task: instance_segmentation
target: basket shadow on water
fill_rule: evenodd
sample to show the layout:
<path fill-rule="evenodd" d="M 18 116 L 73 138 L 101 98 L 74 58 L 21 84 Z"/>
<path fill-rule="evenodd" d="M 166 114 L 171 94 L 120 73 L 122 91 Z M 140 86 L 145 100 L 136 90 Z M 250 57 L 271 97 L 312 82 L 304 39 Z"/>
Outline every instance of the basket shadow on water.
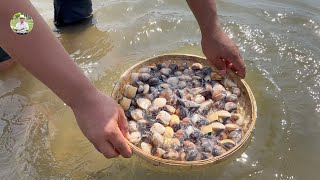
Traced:
<path fill-rule="evenodd" d="M 240 110 L 240 114 L 244 117 L 250 117 L 246 119 L 249 120 L 243 128 L 244 133 L 242 139 L 236 146 L 229 150 L 225 153 L 219 156 L 212 158 L 204 160 L 194 161 L 178 161 L 159 158 L 151 155 L 144 152 L 138 147 L 127 141 L 132 149 L 134 154 L 156 166 L 167 167 L 178 167 L 182 169 L 197 169 L 197 167 L 205 167 L 213 165 L 226 161 L 239 154 L 238 151 L 244 150 L 248 144 L 250 140 L 251 134 L 254 129 L 255 124 L 257 115 L 257 111 L 256 102 L 253 94 L 250 88 L 246 82 L 231 72 L 227 72 L 226 76 L 235 82 L 241 91 L 241 96 L 239 100 Z M 210 66 L 210 65 L 205 58 L 199 56 L 180 54 L 168 54 L 151 58 L 143 61 L 133 66 L 123 73 L 118 82 L 115 86 L 112 93 L 112 97 L 118 102 L 122 99 L 125 85 L 129 84 L 130 80 L 130 76 L 133 72 L 137 72 L 141 67 L 150 66 L 160 63 L 164 63 L 167 65 L 173 63 L 180 65 L 183 63 L 187 63 L 190 67 L 194 63 L 200 63 L 206 66 Z"/>

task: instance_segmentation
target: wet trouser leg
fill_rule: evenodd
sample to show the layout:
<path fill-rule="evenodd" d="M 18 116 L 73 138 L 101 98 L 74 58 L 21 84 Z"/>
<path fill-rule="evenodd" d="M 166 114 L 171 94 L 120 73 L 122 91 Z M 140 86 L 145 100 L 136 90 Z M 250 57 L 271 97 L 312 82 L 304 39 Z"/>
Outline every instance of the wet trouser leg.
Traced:
<path fill-rule="evenodd" d="M 54 0 L 54 22 L 57 27 L 60 27 L 66 25 L 72 24 L 88 19 L 92 17 L 92 4 L 91 0 Z"/>
<path fill-rule="evenodd" d="M 92 16 L 92 4 L 91 0 L 54 0 L 54 22 L 57 27 L 59 27 L 76 23 L 90 19 Z M 0 46 L 0 63 L 9 59 L 10 59 L 10 57 Z"/>
<path fill-rule="evenodd" d="M 10 59 L 11 58 L 0 46 L 0 63 Z"/>

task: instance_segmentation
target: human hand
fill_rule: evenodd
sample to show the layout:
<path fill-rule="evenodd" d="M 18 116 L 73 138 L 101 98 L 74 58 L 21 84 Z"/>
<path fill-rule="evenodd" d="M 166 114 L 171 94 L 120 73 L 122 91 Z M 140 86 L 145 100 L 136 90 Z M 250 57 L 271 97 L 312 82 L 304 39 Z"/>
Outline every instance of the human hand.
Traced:
<path fill-rule="evenodd" d="M 219 71 L 220 69 L 220 74 L 224 75 L 225 74 L 227 69 L 230 69 L 235 73 L 242 78 L 245 78 L 246 72 L 245 64 L 239 52 L 239 50 L 237 46 L 220 27 L 217 27 L 216 29 L 210 32 L 206 32 L 202 34 L 202 49 L 204 54 L 211 64 L 215 66 Z"/>
<path fill-rule="evenodd" d="M 120 155 L 126 158 L 130 157 L 132 153 L 130 148 L 126 142 L 125 136 L 127 136 L 128 132 L 127 125 L 127 121 L 123 111 L 121 107 L 110 97 L 105 95 L 98 91 L 97 93 L 90 95 L 90 97 L 76 103 L 71 107 L 74 113 L 77 120 L 79 126 L 83 133 L 99 152 L 103 154 L 107 158 L 112 158 L 117 157 Z"/>

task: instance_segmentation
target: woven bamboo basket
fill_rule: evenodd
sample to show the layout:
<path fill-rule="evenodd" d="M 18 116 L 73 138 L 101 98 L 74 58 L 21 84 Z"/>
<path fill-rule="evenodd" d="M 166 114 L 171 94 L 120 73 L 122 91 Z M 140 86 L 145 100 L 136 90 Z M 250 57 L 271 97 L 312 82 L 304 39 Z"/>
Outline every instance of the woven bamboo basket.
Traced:
<path fill-rule="evenodd" d="M 151 163 L 156 166 L 173 167 L 180 167 L 190 169 L 188 168 L 205 167 L 211 165 L 217 164 L 232 158 L 239 151 L 243 148 L 247 147 L 246 145 L 250 139 L 252 133 L 256 122 L 257 112 L 256 102 L 253 94 L 250 88 L 246 82 L 231 72 L 227 72 L 227 77 L 231 79 L 237 84 L 241 91 L 241 95 L 239 100 L 240 108 L 240 112 L 246 120 L 245 124 L 243 128 L 242 140 L 234 147 L 223 154 L 219 156 L 204 160 L 196 161 L 178 161 L 159 158 L 145 153 L 138 147 L 127 141 L 132 149 L 134 154 Z M 125 85 L 130 83 L 130 74 L 138 71 L 141 67 L 154 65 L 158 63 L 164 63 L 167 65 L 171 63 L 175 63 L 179 65 L 183 63 L 188 63 L 190 66 L 194 63 L 200 63 L 206 66 L 210 66 L 207 60 L 203 57 L 185 54 L 166 54 L 164 55 L 156 56 L 138 63 L 127 70 L 122 75 L 117 83 L 116 83 L 112 93 L 112 97 L 118 102 L 122 99 Z"/>

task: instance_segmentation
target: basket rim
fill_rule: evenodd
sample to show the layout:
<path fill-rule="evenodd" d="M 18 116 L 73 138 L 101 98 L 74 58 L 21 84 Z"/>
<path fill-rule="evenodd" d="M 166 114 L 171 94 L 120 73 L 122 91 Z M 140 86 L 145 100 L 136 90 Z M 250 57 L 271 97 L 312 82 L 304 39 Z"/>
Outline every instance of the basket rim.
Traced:
<path fill-rule="evenodd" d="M 164 159 L 148 154 L 144 152 L 138 147 L 130 142 L 126 139 L 127 142 L 132 149 L 134 154 L 142 158 L 146 158 L 151 159 L 154 165 L 166 164 L 176 166 L 184 167 L 197 166 L 201 166 L 209 164 L 214 164 L 224 160 L 231 156 L 245 144 L 252 134 L 256 123 L 257 113 L 257 107 L 255 98 L 249 86 L 244 79 L 240 79 L 241 83 L 245 86 L 249 98 L 251 103 L 251 121 L 247 131 L 244 135 L 239 143 L 235 146 L 222 155 L 210 158 L 205 160 L 191 161 L 178 161 L 174 160 Z M 173 53 L 163 54 L 151 57 L 139 62 L 135 64 L 129 68 L 124 72 L 122 74 L 119 79 L 115 84 L 111 96 L 114 98 L 116 94 L 116 90 L 118 89 L 122 79 L 126 77 L 130 72 L 131 70 L 136 68 L 141 65 L 145 64 L 145 63 L 154 59 L 166 57 L 170 58 L 170 56 L 179 56 L 184 57 L 186 56 L 200 59 L 205 60 L 205 57 L 191 54 Z M 233 72 L 228 70 L 228 73 L 233 73 Z M 214 68 L 216 67 L 210 66 Z"/>

